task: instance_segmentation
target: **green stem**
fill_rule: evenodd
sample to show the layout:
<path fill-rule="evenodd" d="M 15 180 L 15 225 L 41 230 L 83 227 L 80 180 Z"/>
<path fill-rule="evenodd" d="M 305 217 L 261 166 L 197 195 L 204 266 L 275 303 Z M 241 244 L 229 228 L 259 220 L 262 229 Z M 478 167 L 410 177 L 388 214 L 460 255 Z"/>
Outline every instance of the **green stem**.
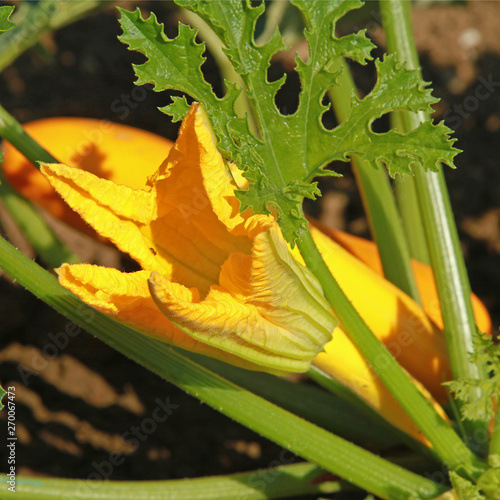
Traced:
<path fill-rule="evenodd" d="M 11 143 L 17 149 L 37 168 L 40 168 L 37 162 L 54 163 L 60 163 L 54 157 L 41 146 L 30 136 L 25 132 L 22 126 L 4 107 L 0 105 L 0 136 Z"/>
<path fill-rule="evenodd" d="M 415 184 L 415 180 L 413 176 L 407 175 L 405 176 L 398 176 L 394 181 L 395 193 L 397 204 L 405 232 L 411 257 L 419 261 L 430 265 L 430 257 L 426 242 L 426 237 L 423 223 L 419 207 Z"/>
<path fill-rule="evenodd" d="M 332 481 L 313 483 L 324 471 L 318 466 L 308 463 L 281 466 L 269 469 L 224 476 L 158 481 L 114 481 L 34 478 L 30 477 L 16 477 L 15 500 L 59 500 L 63 499 L 82 500 L 135 500 L 139 499 L 172 500 L 230 500 L 241 498 L 248 500 L 262 500 L 310 494 L 316 495 L 354 491 L 354 487 L 344 482 Z M 3 474 L 0 480 L 0 486 L 4 492 L 9 487 L 7 475 Z"/>
<path fill-rule="evenodd" d="M 309 376 L 319 384 L 354 407 L 356 411 L 354 415 L 358 412 L 364 415 L 375 425 L 380 429 L 384 429 L 385 435 L 389 429 L 394 435 L 399 437 L 399 440 L 421 456 L 435 464 L 440 464 L 439 459 L 430 448 L 392 425 L 386 420 L 377 411 L 346 387 L 315 366 L 312 366 L 308 373 Z M 370 441 L 369 439 L 362 443 L 366 446 Z M 349 421 L 351 418 L 351 412 L 349 412 Z M 380 430 L 374 430 L 377 434 Z"/>
<path fill-rule="evenodd" d="M 80 262 L 80 259 L 65 245 L 61 242 L 30 202 L 14 191 L 3 177 L 0 168 L 0 197 L 5 207 L 28 240 L 41 260 L 50 268 L 59 267 L 63 262 L 74 263 Z"/>
<path fill-rule="evenodd" d="M 477 478 L 483 470 L 485 466 L 464 443 L 450 426 L 438 414 L 430 403 L 417 388 L 408 375 L 371 331 L 352 305 L 329 270 L 317 248 L 309 231 L 303 235 L 298 245 L 305 262 L 321 283 L 326 298 L 329 302 L 336 317 L 351 340 L 370 364 L 377 375 L 430 442 L 435 452 L 450 469 L 461 470 L 471 478 Z"/>
<path fill-rule="evenodd" d="M 367 161 L 353 154 L 351 161 L 368 219 L 372 235 L 377 245 L 379 252 L 385 277 L 418 302 L 420 302 L 419 294 L 411 265 L 408 247 L 388 177 L 384 169 L 376 169 Z M 329 92 L 338 121 L 342 122 L 349 116 L 351 105 L 351 97 L 356 88 L 347 64 L 343 59 L 338 61 L 332 71 L 342 70 L 336 86 L 332 87 Z"/>
<path fill-rule="evenodd" d="M 57 0 L 46 0 L 35 3 L 26 2 L 19 10 L 15 12 L 12 21 L 19 24 L 0 37 L 0 72 L 2 71 L 20 56 L 24 52 L 37 43 L 41 36 L 48 31 L 60 28 L 83 17 L 99 7 L 108 3 L 101 0 L 92 0 L 64 2 Z"/>
<path fill-rule="evenodd" d="M 264 45 L 271 39 L 273 34 L 284 18 L 289 6 L 289 1 L 282 1 L 280 2 L 273 2 L 266 6 L 265 17 L 265 25 L 255 42 L 258 46 Z"/>
<path fill-rule="evenodd" d="M 419 261 L 430 265 L 430 258 L 427 245 L 423 219 L 420 210 L 416 189 L 414 176 L 409 175 L 404 176 L 397 176 L 394 180 L 394 190 L 398 207 L 411 256 Z M 400 111 L 391 112 L 391 120 L 392 128 L 403 134 L 405 133 L 404 116 L 404 112 Z"/>
<path fill-rule="evenodd" d="M 452 373 L 455 380 L 482 379 L 486 377 L 485 370 L 472 359 L 471 354 L 475 351 L 474 338 L 477 333 L 476 325 L 470 298 L 471 290 L 450 203 L 443 172 L 427 172 L 418 164 L 414 169 L 416 190 L 426 235 L 426 239 L 436 282 L 441 308 Z M 420 70 L 417 51 L 413 40 L 410 17 L 410 3 L 399 0 L 382 0 L 380 6 L 385 14 L 388 49 L 397 54 L 401 62 L 405 62 L 410 69 Z M 484 453 L 488 447 L 484 439 L 475 439 L 476 433 L 482 437 L 488 435 L 487 423 L 466 421 L 464 424 L 471 447 Z M 430 118 L 423 112 L 417 114 L 406 112 L 401 115 L 404 131 L 409 132 Z M 478 400 L 481 396 L 481 392 L 478 388 L 472 397 Z"/>
<path fill-rule="evenodd" d="M 383 498 L 394 500 L 406 500 L 410 497 L 423 498 L 433 498 L 446 489 L 430 480 L 414 474 L 328 432 L 245 390 L 187 358 L 171 346 L 127 328 L 79 301 L 75 296 L 58 284 L 56 279 L 14 248 L 4 240 L 0 238 L 0 267 L 22 285 L 72 321 L 84 325 L 85 330 L 137 362 L 233 419 L 277 443 L 292 453 L 285 455 L 290 461 L 295 453 L 354 484 Z M 145 487 L 143 497 L 148 499 L 148 493 Z M 457 458 L 463 458 L 462 453 L 457 452 Z"/>

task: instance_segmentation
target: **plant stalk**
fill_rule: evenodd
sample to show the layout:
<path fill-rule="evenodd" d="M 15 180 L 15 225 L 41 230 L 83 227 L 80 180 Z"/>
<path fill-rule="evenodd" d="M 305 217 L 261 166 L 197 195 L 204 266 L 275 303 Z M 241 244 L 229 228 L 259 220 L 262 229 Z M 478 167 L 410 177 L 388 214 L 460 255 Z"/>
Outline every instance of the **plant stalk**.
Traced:
<path fill-rule="evenodd" d="M 259 500 L 282 498 L 298 495 L 318 495 L 354 491 L 354 487 L 348 483 L 337 481 L 313 482 L 325 471 L 317 466 L 308 462 L 281 466 L 261 471 L 254 471 L 224 476 L 216 476 L 199 478 L 155 481 L 112 481 L 73 479 L 17 477 L 15 494 L 16 500 L 59 500 L 63 499 L 82 500 L 135 500 L 139 499 L 172 500 L 232 500 L 236 499 Z M 1 489 L 8 490 L 8 477 L 4 474 L 0 482 Z"/>
<path fill-rule="evenodd" d="M 0 136 L 4 139 L 8 141 L 26 157 L 36 168 L 39 168 L 38 162 L 51 163 L 58 163 L 60 162 L 41 146 L 30 136 L 25 132 L 22 126 L 4 107 L 0 105 Z"/>
<path fill-rule="evenodd" d="M 489 454 L 491 456 L 495 455 L 500 457 L 500 405 L 497 406 L 493 431 L 490 443 Z"/>
<path fill-rule="evenodd" d="M 414 176 L 410 175 L 397 176 L 394 180 L 394 189 L 397 205 L 401 218 L 403 230 L 407 241 L 411 257 L 423 263 L 430 265 L 430 260 L 429 251 L 427 245 L 423 219 L 420 210 L 416 189 Z M 392 128 L 403 134 L 405 133 L 405 127 L 403 119 L 404 111 L 396 111 L 391 113 L 390 118 Z"/>
<path fill-rule="evenodd" d="M 46 222 L 38 213 L 31 203 L 13 190 L 3 176 L 0 164 L 0 196 L 5 206 L 18 226 L 22 229 L 28 240 L 42 260 L 50 267 L 58 267 L 63 262 L 76 263 L 81 260 L 65 244 L 60 241 Z M 39 169 L 38 161 L 53 163 L 60 163 L 55 158 L 26 133 L 20 123 L 0 105 L 0 136 L 7 140 L 27 158 L 35 167 Z"/>
<path fill-rule="evenodd" d="M 450 358 L 450 365 L 454 379 L 484 379 L 486 375 L 485 370 L 471 359 L 471 354 L 475 352 L 474 341 L 477 329 L 470 299 L 471 291 L 443 172 L 426 172 L 420 164 L 414 168 L 416 191 L 426 236 L 427 245 L 436 282 L 444 324 L 444 330 Z M 385 21 L 388 49 L 398 55 L 400 61 L 405 63 L 410 69 L 420 70 L 417 51 L 413 39 L 410 16 L 410 3 L 399 0 L 381 0 L 380 5 Z M 488 436 L 487 424 L 480 422 L 465 421 L 464 426 L 469 444 L 473 449 L 485 454 L 488 444 L 485 439 L 476 439 L 475 435 Z M 430 118 L 423 111 L 418 114 L 406 112 L 400 114 L 404 132 L 409 132 Z M 482 395 L 478 388 L 475 396 L 478 400 Z"/>
<path fill-rule="evenodd" d="M 46 0 L 38 2 L 26 2 L 15 11 L 12 19 L 17 25 L 1 36 L 0 41 L 0 73 L 28 49 L 35 45 L 42 35 L 46 32 L 60 28 L 81 18 L 109 2 L 101 0 L 71 1 Z"/>

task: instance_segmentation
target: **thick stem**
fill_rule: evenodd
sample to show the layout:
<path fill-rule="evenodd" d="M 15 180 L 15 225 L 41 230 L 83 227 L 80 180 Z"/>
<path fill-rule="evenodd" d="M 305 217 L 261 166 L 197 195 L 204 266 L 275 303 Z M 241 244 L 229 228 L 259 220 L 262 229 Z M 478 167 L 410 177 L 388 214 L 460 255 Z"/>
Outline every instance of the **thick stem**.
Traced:
<path fill-rule="evenodd" d="M 85 500 L 131 500 L 144 499 L 169 500 L 173 499 L 182 500 L 232 500 L 236 499 L 259 500 L 282 498 L 298 495 L 319 495 L 332 493 L 349 492 L 357 489 L 347 483 L 338 481 L 314 482 L 325 471 L 313 464 L 301 463 L 225 476 L 216 476 L 199 478 L 155 481 L 108 481 L 96 480 L 17 477 L 15 494 L 16 500 L 58 500 L 62 499 Z M 9 485 L 7 475 L 0 480 L 0 487 L 6 491 Z"/>
<path fill-rule="evenodd" d="M 430 260 L 429 251 L 427 245 L 424 224 L 420 210 L 416 189 L 414 176 L 407 175 L 405 176 L 397 176 L 394 180 L 394 189 L 396 200 L 402 223 L 404 233 L 406 236 L 411 257 L 424 263 L 430 265 Z M 393 112 L 391 116 L 392 127 L 400 133 L 404 133 L 404 126 L 402 120 L 402 112 Z"/>
<path fill-rule="evenodd" d="M 494 427 L 491 439 L 489 453 L 490 456 L 495 455 L 500 456 L 500 405 L 498 405 L 495 418 Z"/>
<path fill-rule="evenodd" d="M 22 126 L 4 107 L 0 105 L 0 136 L 11 143 L 17 149 L 37 168 L 39 168 L 38 162 L 53 163 L 60 163 L 54 157 L 41 146 L 30 136 L 25 132 Z"/>
<path fill-rule="evenodd" d="M 80 259 L 60 241 L 45 221 L 37 212 L 30 203 L 14 191 L 3 177 L 0 170 L 0 196 L 5 206 L 17 224 L 22 230 L 37 253 L 49 267 L 58 267 L 62 262 L 77 263 Z M 38 161 L 53 163 L 60 163 L 56 159 L 25 132 L 21 124 L 0 105 L 0 136 L 12 143 L 35 167 L 39 168 Z"/>
<path fill-rule="evenodd" d="M 485 370 L 472 359 L 471 354 L 475 351 L 473 339 L 477 332 L 470 296 L 471 291 L 454 219 L 444 178 L 443 172 L 427 172 L 418 164 L 414 169 L 416 190 L 425 231 L 428 249 L 436 282 L 441 308 L 453 379 L 482 379 L 486 377 Z M 420 69 L 417 53 L 412 34 L 410 15 L 410 3 L 399 0 L 382 0 L 380 4 L 384 16 L 388 47 L 390 51 L 397 54 L 401 62 L 405 62 L 410 69 Z M 487 423 L 465 421 L 464 426 L 467 432 L 470 446 L 483 453 L 487 450 Z M 418 114 L 406 112 L 401 114 L 401 123 L 405 132 L 409 132 L 430 118 L 422 111 Z M 481 394 L 478 388 L 474 397 L 480 398 Z"/>

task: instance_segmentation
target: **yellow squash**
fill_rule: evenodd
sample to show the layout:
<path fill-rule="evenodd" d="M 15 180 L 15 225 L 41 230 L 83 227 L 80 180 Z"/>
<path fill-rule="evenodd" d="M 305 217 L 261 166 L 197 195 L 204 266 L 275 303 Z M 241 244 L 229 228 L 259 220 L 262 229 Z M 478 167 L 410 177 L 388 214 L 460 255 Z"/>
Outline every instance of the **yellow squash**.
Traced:
<path fill-rule="evenodd" d="M 312 224 L 326 234 L 353 255 L 363 262 L 380 275 L 383 276 L 383 271 L 378 250 L 375 243 L 339 230 L 332 229 L 325 226 L 316 221 L 312 221 Z M 429 317 L 440 329 L 444 328 L 435 281 L 431 267 L 412 258 L 412 266 L 422 302 L 424 310 Z M 491 319 L 486 308 L 479 298 L 472 292 L 471 297 L 472 305 L 477 325 L 480 331 L 484 333 L 491 333 L 492 327 Z"/>
<path fill-rule="evenodd" d="M 71 166 L 84 169 L 106 179 L 135 188 L 144 187 L 147 178 L 153 174 L 168 154 L 174 143 L 155 134 L 136 128 L 104 120 L 74 117 L 54 117 L 37 120 L 23 125 L 24 130 L 61 162 Z M 12 186 L 24 196 L 37 203 L 53 215 L 82 231 L 96 237 L 96 234 L 75 212 L 68 207 L 43 176 L 23 155 L 8 142 L 4 141 L 2 145 L 4 160 L 1 166 L 5 177 Z"/>

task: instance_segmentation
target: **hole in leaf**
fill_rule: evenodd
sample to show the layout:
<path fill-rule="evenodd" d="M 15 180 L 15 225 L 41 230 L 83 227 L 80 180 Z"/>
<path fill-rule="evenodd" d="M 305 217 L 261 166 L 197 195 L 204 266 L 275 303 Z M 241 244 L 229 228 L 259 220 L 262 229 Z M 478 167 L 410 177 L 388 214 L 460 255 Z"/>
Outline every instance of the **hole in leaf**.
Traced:
<path fill-rule="evenodd" d="M 265 29 L 266 21 L 266 15 L 267 17 L 266 11 L 268 8 L 268 2 L 264 2 L 266 3 L 266 8 L 262 14 L 258 17 L 255 24 L 254 39 L 255 40 L 257 40 L 264 30 Z M 251 3 L 251 7 L 255 8 L 262 4 L 262 0 L 251 0 L 250 5 Z"/>
<path fill-rule="evenodd" d="M 376 83 L 377 79 L 375 64 L 373 61 L 368 62 L 365 66 L 351 60 L 347 59 L 348 65 L 360 98 L 362 98 L 371 92 Z M 376 57 L 375 51 L 372 51 L 372 55 Z"/>
<path fill-rule="evenodd" d="M 371 130 L 374 132 L 379 134 L 387 132 L 390 128 L 390 124 L 389 113 L 387 113 L 374 120 L 371 124 Z"/>
<path fill-rule="evenodd" d="M 343 230 L 364 237 L 369 237 L 367 221 L 363 206 L 350 163 L 336 161 L 329 164 L 328 169 L 343 175 L 339 177 L 319 177 L 312 179 L 317 182 L 322 195 L 319 199 L 315 200 L 304 199 L 303 207 L 306 214 L 313 217 L 328 226 Z"/>
<path fill-rule="evenodd" d="M 299 104 L 299 97 L 301 89 L 300 79 L 296 71 L 286 72 L 281 64 L 277 63 L 272 63 L 268 69 L 268 81 L 273 82 L 280 79 L 284 75 L 286 75 L 286 79 L 281 87 L 277 92 L 274 100 L 277 108 L 282 115 L 291 115 L 296 112 Z"/>
<path fill-rule="evenodd" d="M 211 85 L 213 91 L 218 98 L 222 98 L 224 96 L 225 92 L 221 75 L 216 62 L 211 53 L 206 49 L 203 55 L 206 59 L 204 63 L 201 66 L 201 70 L 203 74 L 204 79 Z"/>
<path fill-rule="evenodd" d="M 328 130 L 332 130 L 338 126 L 338 122 L 336 118 L 335 114 L 333 110 L 333 106 L 329 105 L 331 102 L 327 94 L 325 94 L 322 100 L 322 104 L 325 106 L 329 106 L 329 108 L 322 114 L 321 118 L 321 122 L 324 127 Z"/>

